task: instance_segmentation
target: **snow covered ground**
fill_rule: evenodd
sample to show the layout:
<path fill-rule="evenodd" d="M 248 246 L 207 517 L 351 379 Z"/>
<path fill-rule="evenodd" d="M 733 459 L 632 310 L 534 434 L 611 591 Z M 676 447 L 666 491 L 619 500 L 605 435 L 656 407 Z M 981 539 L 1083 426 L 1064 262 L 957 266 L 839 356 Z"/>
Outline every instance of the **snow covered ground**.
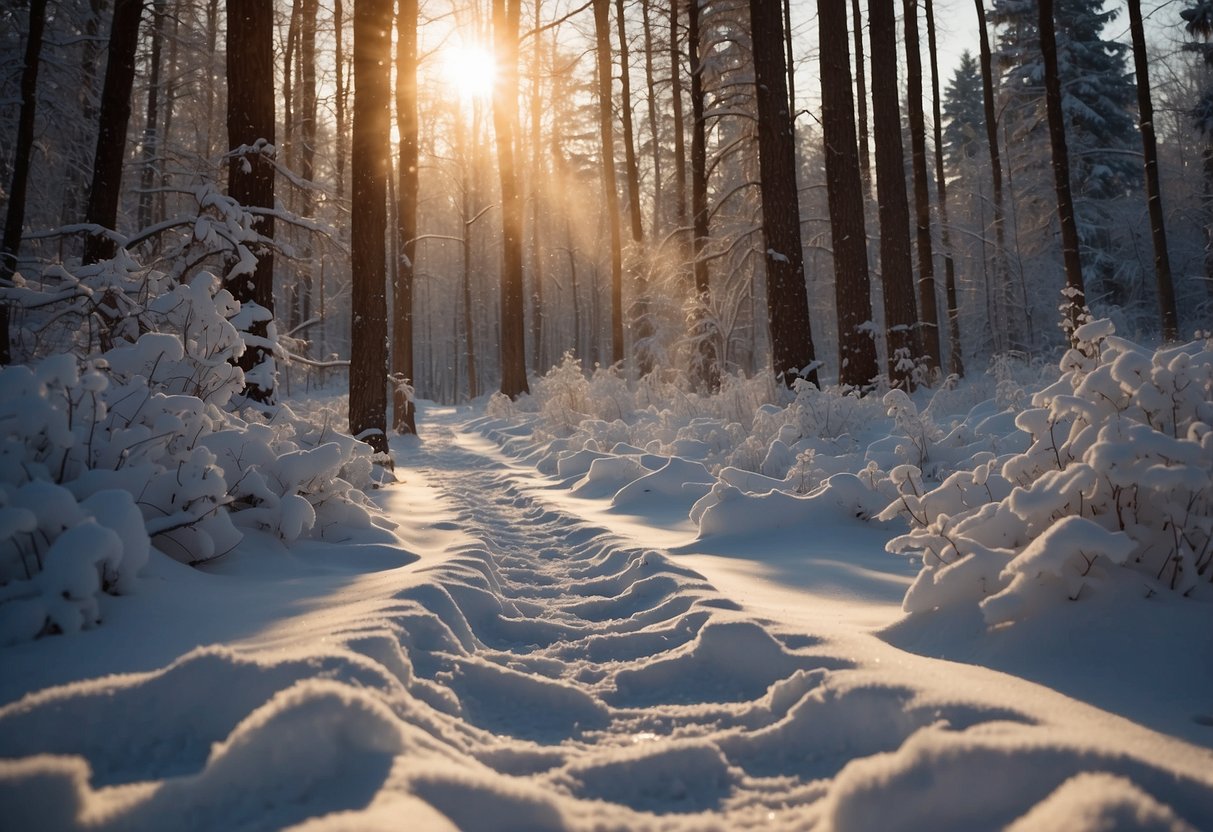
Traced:
<path fill-rule="evenodd" d="M 570 461 L 562 475 L 541 473 L 543 454 L 525 424 L 430 406 L 421 412 L 422 441 L 397 445 L 399 483 L 378 492 L 379 504 L 399 524 L 395 543 L 370 533 L 343 543 L 300 542 L 288 550 L 270 537 L 248 536 L 236 553 L 199 571 L 154 553 L 135 596 L 101 598 L 104 625 L 85 632 L 20 644 L 0 650 L 0 825 L 7 829 L 775 829 L 1213 829 L 1213 607 L 1199 599 L 1157 596 L 1147 614 L 1102 595 L 990 631 L 974 607 L 902 618 L 901 600 L 918 570 L 911 560 L 883 551 L 897 527 L 835 515 L 781 526 L 776 494 L 763 516 L 709 533 L 687 511 L 713 487 L 690 466 L 661 460 L 606 454 L 595 478 Z"/>

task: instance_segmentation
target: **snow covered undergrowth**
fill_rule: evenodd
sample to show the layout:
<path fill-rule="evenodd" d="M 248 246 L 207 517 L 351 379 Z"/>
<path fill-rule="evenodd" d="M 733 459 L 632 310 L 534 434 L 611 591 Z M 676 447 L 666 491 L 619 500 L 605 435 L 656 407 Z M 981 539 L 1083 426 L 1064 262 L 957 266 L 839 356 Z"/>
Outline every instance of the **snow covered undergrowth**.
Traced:
<path fill-rule="evenodd" d="M 1004 363 L 985 381 L 908 396 L 897 390 L 863 399 L 805 386 L 784 403 L 757 382 L 728 379 L 717 397 L 700 397 L 650 381 L 631 391 L 602 370 L 587 380 L 569 364 L 542 380 L 531 403 L 494 402 L 479 428 L 507 452 L 554 478 L 579 496 L 611 501 L 609 514 L 682 530 L 682 538 L 664 543 L 721 582 L 733 576 L 762 579 L 776 594 L 799 588 L 851 623 L 885 628 L 885 638 L 911 650 L 1002 668 L 1199 744 L 1213 745 L 1209 691 L 1213 689 L 1213 636 L 1206 623 L 1213 618 L 1213 353 L 1207 340 L 1151 351 L 1115 336 L 1108 322 L 1093 322 L 1078 332 L 1083 343 L 1064 357 L 1059 372 L 1033 377 Z M 911 615 L 900 622 L 892 601 Z"/>
<path fill-rule="evenodd" d="M 1022 827 L 1204 829 L 1213 825 L 1213 754 L 1010 676 L 906 653 L 857 628 L 813 626 L 744 609 L 684 561 L 569 513 L 568 500 L 461 432 L 455 415 L 423 411 L 423 442 L 400 451 L 403 484 L 384 490 L 385 508 L 405 523 L 400 532 L 420 560 L 401 568 L 326 572 L 284 549 L 277 579 L 242 571 L 236 558 L 226 574 L 171 573 L 160 592 L 109 600 L 125 610 L 91 632 L 7 648 L 1 660 L 23 680 L 32 666 L 107 653 L 116 676 L 103 676 L 100 662 L 58 685 L 6 683 L 0 726 L 0 817 L 17 829 L 390 829 L 974 829 L 1021 823 Z M 231 598 L 230 621 L 170 619 L 147 640 L 167 645 L 149 667 L 120 666 L 137 618 L 174 590 L 214 603 Z M 185 643 L 197 636 L 221 643 L 189 649 Z"/>

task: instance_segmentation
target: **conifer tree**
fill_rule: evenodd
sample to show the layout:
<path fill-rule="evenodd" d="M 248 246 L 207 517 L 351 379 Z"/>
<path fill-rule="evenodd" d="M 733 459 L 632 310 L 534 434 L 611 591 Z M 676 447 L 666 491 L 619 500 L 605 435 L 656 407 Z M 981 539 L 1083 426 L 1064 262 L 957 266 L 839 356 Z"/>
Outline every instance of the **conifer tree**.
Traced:
<path fill-rule="evenodd" d="M 1121 265 L 1113 255 L 1114 241 L 1109 212 L 1114 200 L 1142 187 L 1141 142 L 1135 123 L 1136 91 L 1131 69 L 1127 63 L 1129 45 L 1109 39 L 1108 26 L 1118 18 L 1118 8 L 1104 8 L 1104 0 L 1054 0 L 1058 68 L 1067 143 L 1071 156 L 1076 218 L 1088 281 L 1114 303 L 1125 292 L 1116 275 Z M 1021 194 L 1038 198 L 1041 206 L 1052 206 L 1045 185 L 1049 179 L 1043 58 L 1040 41 L 1037 0 L 994 0 L 991 15 L 994 22 L 1002 27 L 995 55 L 1003 71 L 1001 81 L 1002 108 L 1011 140 L 1009 150 L 1020 149 L 1018 160 L 1023 169 Z"/>
<path fill-rule="evenodd" d="M 983 109 L 981 72 L 977 61 L 970 51 L 964 50 L 944 93 L 942 109 L 943 124 L 943 148 L 946 162 L 954 168 L 963 160 L 971 159 L 980 154 L 985 130 L 985 119 Z"/>

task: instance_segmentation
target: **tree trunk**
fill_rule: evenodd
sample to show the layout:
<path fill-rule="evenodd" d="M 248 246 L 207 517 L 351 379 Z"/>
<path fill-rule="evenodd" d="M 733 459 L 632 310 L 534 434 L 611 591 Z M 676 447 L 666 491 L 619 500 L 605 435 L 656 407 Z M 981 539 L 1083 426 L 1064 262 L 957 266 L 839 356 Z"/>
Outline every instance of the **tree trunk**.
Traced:
<path fill-rule="evenodd" d="M 396 208 L 397 229 L 396 234 L 399 257 L 396 267 L 396 280 L 393 290 L 393 319 L 392 370 L 397 378 L 415 385 L 414 348 L 414 290 L 419 180 L 418 114 L 417 105 L 417 39 L 418 9 L 417 0 L 399 0 L 397 26 L 396 116 L 399 145 L 399 184 Z M 394 429 L 401 434 L 416 434 L 415 404 L 398 385 L 393 396 Z"/>
<path fill-rule="evenodd" d="M 459 117 L 456 121 L 456 134 L 457 154 L 460 161 L 460 206 L 462 227 L 461 248 L 461 293 L 466 359 L 466 370 L 469 399 L 475 399 L 479 394 L 476 364 L 475 339 L 471 282 L 472 260 L 471 236 L 473 228 L 472 189 L 466 166 L 469 158 L 468 144 L 463 119 Z"/>
<path fill-rule="evenodd" d="M 300 147 L 300 174 L 305 183 L 302 192 L 301 216 L 312 217 L 314 213 L 314 192 L 312 183 L 315 177 L 315 160 L 317 133 L 317 96 L 316 51 L 317 21 L 319 6 L 318 0 L 302 0 L 299 54 L 301 67 L 300 92 L 301 111 L 299 115 Z M 312 314 L 313 288 L 313 238 L 309 234 L 304 249 L 304 254 L 298 278 L 298 315 L 301 321 L 309 321 Z"/>
<path fill-rule="evenodd" d="M 493 0 L 493 28 L 499 74 L 493 100 L 493 117 L 501 191 L 503 251 L 501 288 L 501 341 L 502 393 L 512 399 L 529 392 L 526 371 L 525 326 L 525 305 L 522 262 L 523 209 L 517 181 L 515 135 L 518 122 L 518 37 L 521 6 L 520 0 Z"/>
<path fill-rule="evenodd" d="M 213 132 L 216 120 L 215 91 L 218 79 L 214 60 L 218 49 L 219 9 L 219 0 L 207 0 L 206 18 L 207 69 L 204 85 L 206 89 L 206 127 L 205 136 L 199 130 L 199 140 L 206 142 L 197 154 L 202 158 L 210 159 L 215 145 Z"/>
<path fill-rule="evenodd" d="M 164 218 L 168 212 L 166 191 L 171 186 L 172 178 L 167 161 L 169 148 L 173 141 L 173 128 L 177 90 L 177 86 L 172 83 L 174 79 L 180 79 L 179 71 L 180 15 L 172 15 L 172 33 L 169 39 L 169 49 L 167 65 L 167 81 L 164 88 L 164 110 L 163 129 L 160 142 L 161 152 L 166 161 L 161 167 L 161 173 L 159 181 L 160 191 L 157 195 L 157 216 Z"/>
<path fill-rule="evenodd" d="M 349 408 L 350 432 L 380 453 L 387 453 L 387 343 L 385 238 L 386 226 L 386 188 L 389 166 L 390 122 L 389 118 L 392 8 L 391 0 L 358 0 L 354 12 L 354 74 L 355 92 L 353 106 L 351 247 L 352 309 Z"/>
<path fill-rule="evenodd" d="M 943 148 L 941 102 L 933 0 L 924 0 L 924 10 L 926 15 L 933 109 L 935 158 L 935 176 L 940 217 L 941 241 L 944 250 L 945 290 L 949 328 L 949 373 L 963 377 L 964 369 L 960 331 L 954 256 L 951 242 Z"/>
<path fill-rule="evenodd" d="M 544 281 L 545 267 L 542 234 L 543 199 L 539 197 L 548 192 L 543 184 L 546 180 L 542 161 L 543 155 L 542 132 L 542 41 L 537 33 L 533 41 L 531 71 L 530 182 L 531 212 L 532 310 L 531 323 L 532 345 L 532 366 L 537 374 L 543 373 L 549 365 L 544 364 Z M 537 32 L 541 24 L 541 2 L 534 2 L 535 28 Z"/>
<path fill-rule="evenodd" d="M 791 129 L 794 137 L 797 114 L 796 99 L 795 69 L 791 17 L 791 0 L 782 0 L 782 36 L 785 55 L 785 65 L 786 87 L 790 117 Z"/>
<path fill-rule="evenodd" d="M 644 240 L 643 219 L 640 202 L 638 165 L 634 136 L 629 62 L 630 58 L 625 21 L 624 0 L 616 0 L 616 15 L 621 71 L 621 111 L 625 157 L 625 173 L 628 185 L 628 200 L 631 235 L 633 245 L 627 268 L 634 295 L 633 303 L 629 311 L 634 335 L 633 349 L 638 373 L 643 376 L 653 370 L 653 360 L 649 342 L 653 333 L 649 318 L 647 285 L 641 264 L 641 249 Z"/>
<path fill-rule="evenodd" d="M 639 189 L 639 173 L 635 147 L 630 79 L 629 54 L 625 17 L 624 0 L 615 0 L 617 34 L 619 41 L 621 92 L 621 105 L 620 109 L 625 157 L 625 172 L 628 188 L 628 204 L 632 241 L 639 244 L 644 238 Z"/>
<path fill-rule="evenodd" d="M 295 74 L 295 65 L 298 55 L 299 31 L 301 11 L 301 0 L 291 0 L 287 34 L 283 56 L 283 83 L 282 87 L 283 121 L 283 130 L 278 150 L 280 158 L 288 168 L 293 168 L 293 137 L 296 127 L 293 78 Z"/>
<path fill-rule="evenodd" d="M 978 17 L 980 63 L 983 83 L 983 98 L 984 116 L 991 167 L 993 211 L 992 223 L 995 234 L 993 281 L 996 287 L 996 296 L 1001 296 L 1009 280 L 1009 275 L 1006 260 L 1005 213 L 1001 159 L 998 137 L 998 125 L 995 108 L 994 89 L 995 81 L 992 68 L 992 60 L 986 25 L 986 17 L 983 0 L 974 0 Z M 997 332 L 999 328 L 999 321 L 991 321 L 992 328 Z M 1001 346 L 996 339 L 995 348 Z M 1003 321 L 1001 326 L 1006 326 L 1007 322 Z"/>
<path fill-rule="evenodd" d="M 918 320 L 916 308 L 909 233 L 909 217 L 897 82 L 895 17 L 892 0 L 872 0 L 869 4 L 869 23 L 871 32 L 873 124 L 876 148 L 875 156 L 881 237 L 880 244 L 889 379 L 892 385 L 908 389 L 913 386 L 912 373 L 913 363 L 921 354 L 915 326 Z"/>
<path fill-rule="evenodd" d="M 1085 312 L 1085 296 L 1078 235 L 1071 190 L 1069 157 L 1067 148 L 1053 13 L 1053 0 L 1038 0 L 1040 45 L 1044 64 L 1045 94 L 1054 178 L 1066 276 L 1064 329 L 1073 343 L 1074 332 L 1081 323 Z"/>
<path fill-rule="evenodd" d="M 167 0 L 154 0 L 152 51 L 150 63 L 150 75 L 147 95 L 146 120 L 142 146 L 142 168 L 141 172 L 138 217 L 138 229 L 144 229 L 153 224 L 154 187 L 158 178 L 156 174 L 158 148 L 159 106 L 162 78 L 162 46 L 164 38 L 164 24 Z"/>
<path fill-rule="evenodd" d="M 79 222 L 86 207 L 83 203 L 87 198 L 85 188 L 88 183 L 81 181 L 92 170 L 92 149 L 88 145 L 87 138 L 97 121 L 97 107 L 99 103 L 97 85 L 98 66 L 104 45 L 100 33 L 107 5 L 105 0 L 89 0 L 81 30 L 82 40 L 79 68 L 80 87 L 77 97 L 79 104 L 79 122 L 71 128 L 67 162 L 70 173 L 64 184 L 59 223 L 66 225 Z M 67 259 L 75 241 L 64 235 L 59 238 L 58 255 L 61 260 Z"/>
<path fill-rule="evenodd" d="M 680 0 L 670 0 L 670 48 L 672 109 L 674 137 L 675 208 L 676 226 L 679 230 L 678 235 L 682 252 L 687 251 L 685 230 L 688 216 L 686 166 L 685 130 L 681 73 L 682 56 L 679 47 L 678 22 L 678 5 Z"/>
<path fill-rule="evenodd" d="M 20 86 L 21 101 L 13 163 L 12 176 L 2 242 L 0 246 L 0 287 L 10 285 L 15 272 L 23 232 L 27 189 L 35 125 L 37 81 L 46 15 L 46 0 L 30 0 L 29 23 Z M 0 367 L 11 362 L 9 305 L 0 302 Z"/>
<path fill-rule="evenodd" d="M 925 123 L 923 106 L 922 69 L 917 0 L 904 0 L 903 7 L 907 62 L 907 101 L 911 142 L 911 160 L 915 207 L 916 248 L 918 263 L 919 334 L 929 369 L 934 372 L 941 368 L 941 355 L 937 304 L 935 285 L 929 186 L 926 157 Z"/>
<path fill-rule="evenodd" d="M 1167 243 L 1158 167 L 1157 150 L 1147 56 L 1140 0 L 1128 0 L 1128 5 L 1135 66 L 1148 207 L 1154 253 L 1155 272 L 1159 298 L 1161 324 L 1164 341 L 1178 340 L 1178 320 Z"/>
<path fill-rule="evenodd" d="M 864 191 L 855 130 L 845 7 L 837 3 L 824 3 L 819 6 L 820 64 L 823 139 L 833 250 L 837 322 L 839 337 L 839 385 L 860 390 L 868 388 L 879 374 L 876 346 L 871 329 L 872 314 L 864 205 Z"/>
<path fill-rule="evenodd" d="M 98 133 L 91 184 L 86 212 L 85 223 L 112 231 L 116 229 L 117 214 L 121 189 L 121 178 L 131 107 L 131 93 L 134 77 L 139 23 L 144 0 L 116 0 L 109 42 L 109 54 L 101 101 Z M 104 234 L 90 233 L 85 242 L 83 261 L 86 265 L 113 257 L 116 249 L 114 240 Z"/>
<path fill-rule="evenodd" d="M 343 0 L 334 0 L 333 11 L 333 19 L 335 43 L 334 69 L 335 73 L 334 109 L 335 113 L 335 151 L 336 193 L 338 201 L 343 198 L 345 191 L 345 178 L 347 123 L 348 80 L 345 76 L 344 23 Z"/>
<path fill-rule="evenodd" d="M 1205 134 L 1205 143 L 1202 154 L 1203 189 L 1202 200 L 1205 214 L 1204 237 L 1205 242 L 1204 261 L 1204 272 L 1207 292 L 1213 300 L 1213 131 Z"/>
<path fill-rule="evenodd" d="M 616 364 L 624 360 L 624 338 L 622 292 L 622 238 L 620 210 L 615 168 L 612 105 L 612 86 L 610 28 L 610 0 L 593 0 L 595 23 L 598 84 L 598 105 L 600 140 L 602 159 L 602 185 L 608 220 L 611 267 L 611 332 L 612 342 L 611 363 Z"/>
<path fill-rule="evenodd" d="M 274 85 L 268 79 L 273 78 L 273 0 L 228 0 L 227 48 L 226 52 L 228 88 L 227 119 L 228 143 L 231 152 L 228 173 L 229 195 L 245 208 L 273 210 L 275 169 L 272 153 L 275 142 L 275 110 Z M 253 315 L 247 332 L 252 338 L 238 364 L 246 373 L 246 395 L 257 402 L 268 403 L 274 399 L 274 372 L 272 351 L 268 342 L 269 326 L 273 320 L 273 253 L 263 246 L 251 245 L 257 261 L 253 274 L 229 272 L 225 282 L 233 297 L 247 307 L 251 304 L 261 307 L 263 313 Z M 268 240 L 274 237 L 274 220 L 271 214 L 258 214 L 251 227 L 261 237 Z"/>
<path fill-rule="evenodd" d="M 795 145 L 784 55 L 784 30 L 781 9 L 767 0 L 749 0 L 758 123 L 764 127 L 758 133 L 767 294 L 768 318 L 771 336 L 772 364 L 776 377 L 789 387 L 802 377 L 819 387 L 805 280 L 796 171 Z"/>
<path fill-rule="evenodd" d="M 863 193 L 866 197 L 871 191 L 871 166 L 869 146 L 870 139 L 868 118 L 865 55 L 860 0 L 851 0 L 854 33 L 856 80 L 856 95 L 858 106 L 858 139 L 859 161 Z"/>
<path fill-rule="evenodd" d="M 700 58 L 700 15 L 699 0 L 691 0 L 688 4 L 688 24 L 687 49 L 690 67 L 692 112 L 691 182 L 692 186 L 692 251 L 694 288 L 698 306 L 696 314 L 695 336 L 698 340 L 699 382 L 704 389 L 715 392 L 720 386 L 720 368 L 709 316 L 711 293 L 707 263 L 703 255 L 709 233 L 707 194 L 705 95 L 702 80 L 702 64 Z"/>
<path fill-rule="evenodd" d="M 651 235 L 655 237 L 661 233 L 662 223 L 662 208 L 664 201 L 661 145 L 658 126 L 656 92 L 656 78 L 654 70 L 654 50 L 651 15 L 651 0 L 641 0 L 644 41 L 645 75 L 648 93 L 646 97 L 650 135 L 652 146 L 652 158 L 654 182 L 654 197 L 651 227 Z"/>

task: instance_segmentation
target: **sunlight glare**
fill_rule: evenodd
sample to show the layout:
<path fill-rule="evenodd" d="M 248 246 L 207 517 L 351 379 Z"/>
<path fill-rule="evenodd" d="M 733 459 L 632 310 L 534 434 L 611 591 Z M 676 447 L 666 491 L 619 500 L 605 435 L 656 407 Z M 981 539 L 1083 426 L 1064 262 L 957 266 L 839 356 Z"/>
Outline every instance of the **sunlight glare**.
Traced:
<path fill-rule="evenodd" d="M 459 46 L 446 49 L 443 61 L 443 74 L 445 79 L 458 93 L 462 99 L 467 100 L 478 98 L 485 99 L 491 97 L 496 74 L 495 58 L 490 51 L 479 46 Z"/>

